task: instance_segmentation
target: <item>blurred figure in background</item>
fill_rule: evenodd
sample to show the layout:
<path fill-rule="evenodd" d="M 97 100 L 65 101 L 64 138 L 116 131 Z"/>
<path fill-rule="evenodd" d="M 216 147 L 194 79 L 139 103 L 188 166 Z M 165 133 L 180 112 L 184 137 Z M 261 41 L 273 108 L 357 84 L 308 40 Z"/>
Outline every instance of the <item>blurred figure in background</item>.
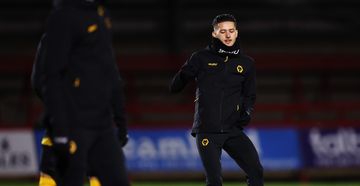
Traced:
<path fill-rule="evenodd" d="M 263 169 L 257 152 L 253 144 L 248 137 L 243 131 L 243 127 L 249 124 L 256 97 L 256 88 L 255 65 L 253 60 L 249 57 L 243 54 L 240 48 L 238 35 L 237 24 L 235 17 L 229 14 L 223 14 L 215 17 L 213 21 L 212 43 L 206 48 L 194 53 L 181 68 L 170 83 L 170 92 L 180 92 L 186 85 L 190 81 L 195 79 L 197 84 L 195 104 L 195 111 L 194 122 L 192 130 L 192 135 L 196 137 L 197 146 L 206 174 L 206 182 L 207 186 L 222 186 L 221 166 L 220 157 L 223 148 L 227 152 L 246 173 L 248 185 L 253 186 L 263 186 Z"/>
<path fill-rule="evenodd" d="M 41 168 L 40 185 L 77 186 L 83 185 L 87 170 L 91 169 L 91 175 L 96 175 L 99 184 L 103 186 L 129 186 L 125 164 L 125 158 L 121 147 L 127 143 L 127 128 L 124 113 L 124 102 L 123 83 L 117 68 L 112 46 L 111 25 L 109 15 L 104 6 L 104 0 L 54 0 L 54 8 L 48 20 L 45 33 L 40 42 L 32 74 L 32 84 L 37 94 L 44 103 L 45 108 L 43 121 L 46 131 L 46 136 L 42 139 L 43 149 Z M 117 135 L 114 127 L 113 122 L 117 125 Z"/>

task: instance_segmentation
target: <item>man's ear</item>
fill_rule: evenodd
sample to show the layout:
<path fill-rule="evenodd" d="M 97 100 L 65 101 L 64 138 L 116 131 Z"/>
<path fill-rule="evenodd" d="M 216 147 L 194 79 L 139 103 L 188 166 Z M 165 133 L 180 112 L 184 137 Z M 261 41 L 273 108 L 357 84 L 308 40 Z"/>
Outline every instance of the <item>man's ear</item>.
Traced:
<path fill-rule="evenodd" d="M 212 33 L 212 35 L 215 39 L 216 38 L 216 34 L 214 30 Z"/>

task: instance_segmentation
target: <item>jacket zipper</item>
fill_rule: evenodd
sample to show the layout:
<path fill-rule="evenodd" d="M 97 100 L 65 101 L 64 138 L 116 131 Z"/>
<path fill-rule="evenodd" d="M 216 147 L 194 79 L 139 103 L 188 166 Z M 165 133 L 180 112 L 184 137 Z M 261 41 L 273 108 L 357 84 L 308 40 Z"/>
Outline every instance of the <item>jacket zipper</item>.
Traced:
<path fill-rule="evenodd" d="M 220 131 L 222 134 L 223 130 L 223 123 L 222 112 L 223 100 L 224 94 L 224 90 L 222 89 L 220 101 L 220 115 L 219 113 L 220 121 Z"/>
<path fill-rule="evenodd" d="M 222 88 L 220 100 L 220 114 L 219 112 L 220 119 L 221 133 L 224 132 L 223 125 L 222 111 L 223 103 L 224 93 L 224 89 Z M 225 76 L 227 72 L 227 67 L 226 62 L 228 62 L 228 57 L 227 55 L 224 61 L 225 65 L 224 74 Z"/>

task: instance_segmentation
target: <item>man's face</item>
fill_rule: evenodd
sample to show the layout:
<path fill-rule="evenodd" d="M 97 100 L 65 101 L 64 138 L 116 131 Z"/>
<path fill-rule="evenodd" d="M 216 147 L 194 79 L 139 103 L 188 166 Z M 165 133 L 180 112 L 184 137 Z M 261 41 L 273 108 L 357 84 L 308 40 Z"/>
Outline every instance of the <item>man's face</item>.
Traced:
<path fill-rule="evenodd" d="M 225 22 L 218 23 L 218 24 L 214 26 L 214 31 L 212 32 L 212 36 L 219 39 L 221 42 L 227 46 L 233 46 L 235 42 L 238 35 L 238 31 L 237 30 L 234 22 L 229 21 L 225 21 Z"/>

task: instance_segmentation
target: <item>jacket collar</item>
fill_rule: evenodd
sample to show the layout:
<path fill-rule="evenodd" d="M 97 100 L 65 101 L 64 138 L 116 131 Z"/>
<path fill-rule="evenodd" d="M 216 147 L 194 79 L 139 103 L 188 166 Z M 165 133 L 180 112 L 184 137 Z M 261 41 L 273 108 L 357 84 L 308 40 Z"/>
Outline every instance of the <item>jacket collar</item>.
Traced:
<path fill-rule="evenodd" d="M 226 56 L 235 57 L 240 56 L 241 52 L 242 53 L 239 42 L 239 38 L 236 39 L 236 41 L 233 46 L 230 46 L 230 47 L 223 44 L 219 39 L 212 37 L 212 39 L 211 43 L 207 48 L 218 55 L 222 56 Z"/>

